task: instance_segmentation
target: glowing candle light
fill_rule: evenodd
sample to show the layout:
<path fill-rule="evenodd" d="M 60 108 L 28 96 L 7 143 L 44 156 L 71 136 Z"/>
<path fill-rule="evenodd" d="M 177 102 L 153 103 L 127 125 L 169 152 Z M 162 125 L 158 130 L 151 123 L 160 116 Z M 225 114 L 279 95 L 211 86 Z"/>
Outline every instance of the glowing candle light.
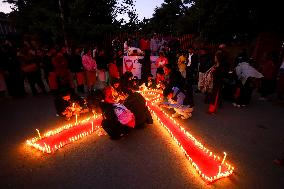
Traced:
<path fill-rule="evenodd" d="M 221 165 L 223 164 L 225 160 L 227 155 L 225 151 L 224 154 L 224 155 Z"/>
<path fill-rule="evenodd" d="M 220 167 L 220 157 L 213 154 L 210 150 L 206 148 L 188 132 L 182 127 L 170 116 L 162 109 L 158 107 L 158 103 L 155 103 L 163 99 L 156 99 L 151 102 L 147 99 L 149 103 L 147 103 L 148 109 L 152 112 L 154 116 L 163 127 L 168 131 L 170 135 L 173 139 L 178 145 L 181 149 L 181 151 L 185 153 L 186 156 L 190 161 L 197 172 L 205 181 L 210 182 L 216 181 L 216 180 L 221 178 L 226 177 L 232 174 L 234 169 L 226 164 L 226 167 Z M 209 158 L 204 158 L 204 161 L 200 161 L 200 159 L 203 159 L 202 156 L 206 156 Z M 194 161 L 198 160 L 198 166 Z M 147 94 L 156 94 L 153 92 L 149 93 Z M 191 153 L 193 154 L 192 158 L 190 157 Z M 147 95 L 146 91 L 143 95 Z M 196 152 L 200 157 L 196 156 Z M 200 169 L 199 167 L 200 164 Z"/>
<path fill-rule="evenodd" d="M 39 136 L 40 139 L 41 137 L 40 133 L 38 129 L 36 129 L 37 132 Z"/>
<path fill-rule="evenodd" d="M 229 176 L 233 173 L 234 167 L 225 162 L 226 157 L 226 153 L 224 151 L 224 156 L 220 166 L 220 163 L 220 157 L 213 154 L 210 150 L 206 148 L 197 140 L 184 128 L 180 126 L 177 122 L 155 103 L 163 99 L 159 98 L 153 97 L 151 102 L 151 99 L 145 98 L 148 102 L 147 104 L 148 108 L 153 115 L 153 118 L 157 118 L 157 121 L 168 131 L 172 138 L 178 145 L 182 152 L 185 153 L 186 157 L 190 162 L 200 176 L 207 182 L 212 182 L 218 179 Z M 100 129 L 100 125 L 102 117 L 94 114 L 92 117 L 86 119 L 79 122 L 79 126 L 76 114 L 76 123 L 69 124 L 46 133 L 43 138 L 35 137 L 30 140 L 27 140 L 27 144 L 36 148 L 46 153 L 51 153 L 55 151 L 59 148 L 67 144 L 75 141 L 94 132 L 94 124 L 96 124 L 95 127 L 96 132 L 99 136 L 103 134 Z M 162 92 L 154 90 L 142 93 L 144 95 L 150 94 L 156 96 Z M 52 148 L 48 145 L 45 143 L 52 144 Z M 56 139 L 55 143 L 52 137 Z M 223 168 L 221 166 L 224 162 Z M 62 131 L 67 131 L 61 133 Z M 75 107 L 75 104 L 72 105 Z M 201 157 L 205 156 L 206 158 Z"/>

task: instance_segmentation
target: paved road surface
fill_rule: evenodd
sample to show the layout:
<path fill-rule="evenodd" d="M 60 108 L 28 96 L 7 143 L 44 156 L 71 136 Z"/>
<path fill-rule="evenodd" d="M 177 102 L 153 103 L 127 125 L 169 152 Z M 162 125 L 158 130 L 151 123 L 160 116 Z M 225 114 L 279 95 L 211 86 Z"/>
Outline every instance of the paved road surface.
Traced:
<path fill-rule="evenodd" d="M 234 108 L 229 103 L 225 103 L 223 108 L 214 116 L 205 113 L 206 107 L 202 101 L 202 95 L 198 94 L 196 98 L 196 107 L 192 118 L 186 121 L 180 120 L 191 133 L 207 147 L 221 156 L 223 151 L 228 152 L 227 160 L 236 167 L 235 174 L 228 178 L 220 180 L 211 185 L 206 185 L 196 173 L 177 146 L 171 139 L 168 133 L 156 123 L 144 129 L 133 131 L 128 137 L 118 141 L 109 140 L 107 136 L 98 136 L 92 135 L 58 150 L 55 154 L 47 155 L 25 145 L 25 140 L 36 135 L 35 128 L 43 132 L 51 129 L 64 123 L 64 121 L 57 118 L 53 107 L 52 98 L 48 96 L 30 97 L 23 99 L 5 101 L 0 102 L 0 154 L 0 188 L 50 188 L 54 189 L 61 188 L 75 189 L 82 188 L 136 188 L 176 188 L 180 189 L 187 188 L 193 189 L 197 188 L 256 189 L 284 189 L 284 167 L 278 166 L 272 163 L 273 159 L 281 154 L 284 158 L 284 107 L 273 105 L 273 103 L 254 100 L 250 107 L 241 109 Z"/>

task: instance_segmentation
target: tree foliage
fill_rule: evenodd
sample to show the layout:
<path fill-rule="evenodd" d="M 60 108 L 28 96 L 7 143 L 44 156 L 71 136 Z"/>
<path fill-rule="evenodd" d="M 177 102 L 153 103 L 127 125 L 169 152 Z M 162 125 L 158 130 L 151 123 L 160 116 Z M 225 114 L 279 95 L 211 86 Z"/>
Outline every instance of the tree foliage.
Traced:
<path fill-rule="evenodd" d="M 133 0 L 123 0 L 121 3 L 116 0 L 40 0 L 42 1 L 34 0 L 5 0 L 10 3 L 15 5 L 15 10 L 10 15 L 19 29 L 21 29 L 23 33 L 35 33 L 43 36 L 44 39 L 50 39 L 57 42 L 65 38 L 72 42 L 91 42 L 102 38 L 100 37 L 107 32 L 114 32 L 120 29 L 124 23 L 124 28 L 136 26 L 137 24 L 137 13 L 135 12 Z M 125 24 L 123 20 L 116 20 L 117 14 L 122 14 L 126 12 L 129 16 L 130 20 Z"/>
<path fill-rule="evenodd" d="M 187 33 L 193 33 L 204 39 L 215 40 L 230 40 L 249 36 L 262 31 L 279 31 L 283 32 L 283 27 L 280 22 L 282 15 L 280 2 L 273 0 L 267 1 L 247 0 L 164 0 L 161 6 L 156 8 L 152 18 L 139 21 L 135 7 L 135 0 L 33 0 L 5 0 L 8 2 L 14 4 L 16 8 L 10 15 L 16 23 L 18 29 L 21 29 L 25 33 L 35 33 L 45 36 L 44 38 L 53 41 L 59 41 L 56 39 L 63 39 L 64 36 L 70 40 L 79 41 L 90 41 L 100 39 L 103 34 L 111 32 L 124 31 L 131 32 L 141 30 L 145 33 L 157 32 L 160 33 L 177 35 Z M 128 20 L 124 18 L 117 20 L 118 14 L 124 14 L 128 15 Z"/>
<path fill-rule="evenodd" d="M 153 18 L 149 22 L 153 31 L 165 33 L 169 32 L 174 34 L 191 33 L 195 33 L 204 38 L 209 39 L 223 40 L 230 39 L 234 37 L 240 37 L 249 35 L 263 31 L 283 31 L 283 26 L 278 22 L 281 17 L 281 6 L 279 2 L 275 0 L 268 1 L 259 1 L 253 0 L 249 1 L 241 0 L 171 0 L 165 0 L 161 7 L 156 8 Z"/>

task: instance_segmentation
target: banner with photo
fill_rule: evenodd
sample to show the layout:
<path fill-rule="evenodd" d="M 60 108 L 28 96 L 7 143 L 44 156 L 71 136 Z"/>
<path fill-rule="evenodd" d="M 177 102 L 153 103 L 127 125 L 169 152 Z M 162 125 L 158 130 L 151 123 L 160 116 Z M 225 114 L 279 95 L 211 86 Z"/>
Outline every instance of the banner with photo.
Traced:
<path fill-rule="evenodd" d="M 140 58 L 141 59 L 144 59 L 144 56 L 124 56 L 123 59 L 123 72 L 124 74 L 127 70 L 128 71 L 132 72 L 133 76 L 137 76 L 139 80 L 140 79 L 141 79 L 142 72 L 141 74 L 142 64 L 139 63 Z M 157 71 L 156 65 L 156 61 L 158 57 L 159 56 L 150 56 L 151 66 L 151 73 L 155 79 L 156 75 L 156 69 Z"/>
<path fill-rule="evenodd" d="M 144 58 L 144 56 L 124 56 L 123 59 L 123 72 L 124 74 L 127 70 L 128 71 L 132 72 L 133 76 L 137 76 L 139 80 L 140 78 L 141 80 L 141 72 L 142 64 L 139 63 L 139 60 Z"/>

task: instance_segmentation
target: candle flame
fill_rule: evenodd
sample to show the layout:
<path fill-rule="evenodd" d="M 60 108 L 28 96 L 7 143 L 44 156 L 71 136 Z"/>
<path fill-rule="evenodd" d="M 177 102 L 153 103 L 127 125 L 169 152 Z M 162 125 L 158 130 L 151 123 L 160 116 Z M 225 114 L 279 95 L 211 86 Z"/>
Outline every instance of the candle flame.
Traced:
<path fill-rule="evenodd" d="M 39 136 L 40 139 L 41 137 L 40 133 L 38 129 L 36 129 L 37 132 Z"/>

